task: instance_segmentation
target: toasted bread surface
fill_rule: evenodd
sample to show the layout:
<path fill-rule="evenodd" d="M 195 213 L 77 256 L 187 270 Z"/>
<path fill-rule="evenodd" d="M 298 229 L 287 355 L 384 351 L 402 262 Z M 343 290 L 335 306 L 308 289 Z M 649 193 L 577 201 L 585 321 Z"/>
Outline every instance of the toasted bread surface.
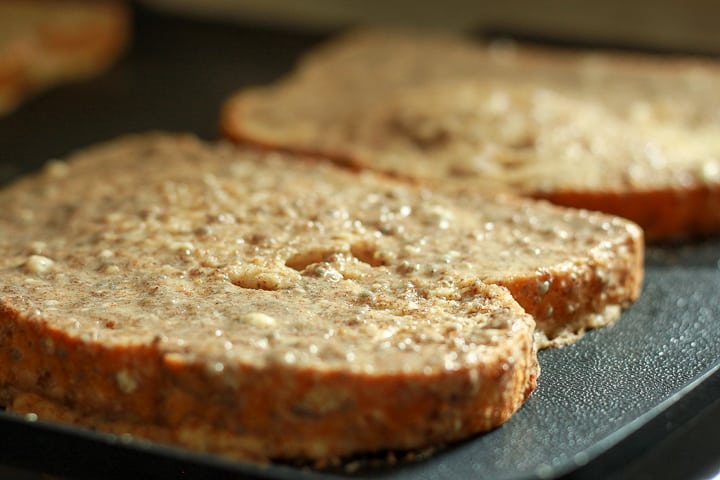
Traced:
<path fill-rule="evenodd" d="M 278 154 L 241 151 L 228 144 L 209 145 L 184 135 L 146 134 L 113 141 L 49 164 L 41 174 L 17 181 L 0 192 L 0 282 L 0 399 L 9 409 L 246 459 L 306 458 L 320 461 L 365 451 L 416 448 L 457 440 L 504 423 L 534 389 L 538 372 L 535 349 L 612 319 L 638 295 L 642 276 L 642 234 L 635 224 L 615 217 L 509 197 L 443 193 L 415 187 L 367 172 L 355 173 Z"/>
<path fill-rule="evenodd" d="M 608 52 L 583 52 L 500 45 L 482 45 L 464 38 L 433 33 L 368 31 L 351 33 L 312 52 L 302 60 L 294 73 L 274 85 L 241 91 L 224 104 L 221 122 L 224 133 L 233 140 L 318 155 L 444 188 L 513 192 L 576 207 L 602 210 L 637 221 L 651 240 L 686 235 L 714 233 L 720 230 L 720 98 L 720 65 L 708 60 L 656 57 Z"/>
<path fill-rule="evenodd" d="M 41 0 L 7 0 L 0 3 L 0 114 L 9 112 L 30 94 L 63 82 L 80 79 L 99 74 L 115 61 L 129 41 L 130 29 L 129 12 L 121 1 L 106 0 L 100 1 L 66 0 L 61 1 Z"/>

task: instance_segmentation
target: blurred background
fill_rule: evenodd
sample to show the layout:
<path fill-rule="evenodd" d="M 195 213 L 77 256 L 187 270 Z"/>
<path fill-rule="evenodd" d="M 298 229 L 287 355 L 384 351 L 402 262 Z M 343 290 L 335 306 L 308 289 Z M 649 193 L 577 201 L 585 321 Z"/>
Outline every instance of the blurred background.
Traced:
<path fill-rule="evenodd" d="M 540 2 L 529 0 L 481 1 L 473 0 L 446 0 L 442 2 L 432 2 L 408 0 L 367 0 L 363 1 L 341 0 L 198 0 L 146 0 L 147 3 L 159 8 L 190 14 L 227 19 L 231 18 L 317 30 L 325 30 L 355 24 L 387 24 L 510 33 L 555 40 L 614 46 L 629 46 L 646 49 L 720 53 L 720 2 L 709 0 L 678 1 L 674 0 L 604 1 L 545 0 Z"/>

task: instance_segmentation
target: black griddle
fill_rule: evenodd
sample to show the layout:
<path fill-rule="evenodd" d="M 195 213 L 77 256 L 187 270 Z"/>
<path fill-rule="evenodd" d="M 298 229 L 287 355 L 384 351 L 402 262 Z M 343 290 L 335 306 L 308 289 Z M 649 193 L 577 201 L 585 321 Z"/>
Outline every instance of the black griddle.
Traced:
<path fill-rule="evenodd" d="M 501 428 L 444 449 L 429 458 L 391 463 L 367 461 L 356 471 L 317 472 L 288 464 L 259 467 L 155 444 L 19 417 L 0 410 L 0 478 L 155 478 L 215 479 L 228 478 L 286 479 L 378 478 L 390 480 L 580 478 L 704 478 L 720 468 L 720 238 L 648 246 L 644 293 L 614 326 L 590 332 L 580 342 L 560 349 L 539 352 L 542 371 L 538 388 L 524 407 Z M 218 117 L 221 102 L 240 87 L 270 82 L 291 69 L 299 55 L 328 38 L 330 34 L 169 16 L 134 5 L 135 29 L 133 46 L 116 66 L 99 78 L 54 89 L 29 100 L 14 113 L 0 119 L 0 184 L 37 169 L 48 159 L 64 156 L 74 150 L 127 133 L 156 130 L 192 132 L 207 140 L 219 138 Z"/>

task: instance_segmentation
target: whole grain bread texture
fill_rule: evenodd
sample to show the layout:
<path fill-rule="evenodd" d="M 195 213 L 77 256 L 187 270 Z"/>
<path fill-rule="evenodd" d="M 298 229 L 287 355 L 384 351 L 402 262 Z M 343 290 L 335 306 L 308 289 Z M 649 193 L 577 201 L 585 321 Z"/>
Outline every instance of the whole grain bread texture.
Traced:
<path fill-rule="evenodd" d="M 226 136 L 236 141 L 323 156 L 443 188 L 488 191 L 509 191 L 569 206 L 599 210 L 629 218 L 642 226 L 649 241 L 720 232 L 720 89 L 720 62 L 709 60 L 612 52 L 554 49 L 504 43 L 482 43 L 457 35 L 420 31 L 359 30 L 343 35 L 308 53 L 291 74 L 272 85 L 242 90 L 227 100 L 222 111 L 221 126 Z"/>
<path fill-rule="evenodd" d="M 126 47 L 130 36 L 130 17 L 128 9 L 122 1 L 108 0 L 3 0 L 0 4 L 0 115 L 7 114 L 28 96 L 39 91 L 64 82 L 83 79 L 100 73 L 113 64 Z"/>
<path fill-rule="evenodd" d="M 8 410 L 249 460 L 302 459 L 323 462 L 360 452 L 421 448 L 462 439 L 503 424 L 522 404 L 537 384 L 536 345 L 612 320 L 638 295 L 642 274 L 642 231 L 633 223 L 616 217 L 504 196 L 454 195 L 422 189 L 368 172 L 350 172 L 328 163 L 308 163 L 284 154 L 243 151 L 229 143 L 208 144 L 186 134 L 146 133 L 114 140 L 49 163 L 41 173 L 19 180 L 0 191 L 0 403 Z"/>

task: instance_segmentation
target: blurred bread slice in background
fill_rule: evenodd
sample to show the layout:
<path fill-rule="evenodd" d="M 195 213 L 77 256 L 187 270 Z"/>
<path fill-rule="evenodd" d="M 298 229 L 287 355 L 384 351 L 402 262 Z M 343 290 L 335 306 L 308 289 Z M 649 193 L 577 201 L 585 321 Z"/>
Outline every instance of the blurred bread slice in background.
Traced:
<path fill-rule="evenodd" d="M 462 190 L 510 192 L 572 207 L 599 210 L 633 220 L 644 228 L 647 240 L 657 240 L 720 233 L 720 82 L 720 62 L 688 56 L 636 54 L 594 49 L 539 48 L 535 46 L 478 42 L 470 36 L 419 29 L 359 29 L 340 36 L 306 54 L 293 72 L 273 85 L 241 90 L 226 102 L 222 112 L 221 129 L 234 141 L 328 157 L 340 162 L 384 172 L 435 187 Z"/>
<path fill-rule="evenodd" d="M 130 17 L 128 8 L 119 1 L 95 1 L 3 0 L 0 4 L 0 115 L 9 113 L 24 99 L 31 94 L 64 82 L 86 78 L 98 74 L 114 62 L 126 47 L 130 36 Z"/>

